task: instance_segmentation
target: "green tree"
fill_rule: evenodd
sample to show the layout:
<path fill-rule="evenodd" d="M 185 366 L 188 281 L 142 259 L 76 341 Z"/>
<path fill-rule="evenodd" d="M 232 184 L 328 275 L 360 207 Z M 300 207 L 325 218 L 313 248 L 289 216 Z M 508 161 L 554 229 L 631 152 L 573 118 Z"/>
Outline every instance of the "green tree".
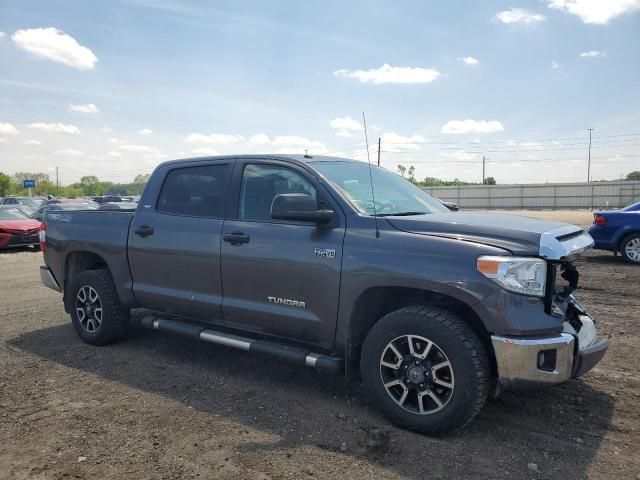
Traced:
<path fill-rule="evenodd" d="M 397 168 L 399 174 L 403 177 L 405 176 L 406 172 L 406 167 L 402 165 L 398 165 Z"/>
<path fill-rule="evenodd" d="M 408 179 L 413 183 L 416 183 L 415 178 L 415 168 L 412 164 L 408 169 L 407 171 L 408 175 Z"/>
<path fill-rule="evenodd" d="M 640 171 L 633 171 L 629 173 L 628 173 L 626 177 L 627 180 L 636 180 L 636 181 L 640 180 Z"/>
<path fill-rule="evenodd" d="M 30 179 L 34 180 L 38 183 L 46 181 L 46 182 L 50 182 L 50 176 L 45 173 L 22 172 L 18 172 L 13 175 L 14 182 L 22 186 L 24 180 L 28 180 Z"/>
<path fill-rule="evenodd" d="M 86 176 L 81 177 L 80 182 L 81 187 L 86 195 L 100 195 L 99 191 L 101 190 L 99 183 L 100 183 L 98 177 L 92 175 Z"/>
<path fill-rule="evenodd" d="M 496 185 L 496 181 L 494 177 L 486 177 L 483 183 L 486 185 Z"/>
<path fill-rule="evenodd" d="M 1 172 L 0 173 L 0 196 L 5 196 L 9 194 L 11 186 L 11 177 Z"/>
<path fill-rule="evenodd" d="M 133 181 L 134 184 L 145 184 L 148 182 L 150 175 L 151 174 L 138 174 L 140 175 L 136 175 Z"/>

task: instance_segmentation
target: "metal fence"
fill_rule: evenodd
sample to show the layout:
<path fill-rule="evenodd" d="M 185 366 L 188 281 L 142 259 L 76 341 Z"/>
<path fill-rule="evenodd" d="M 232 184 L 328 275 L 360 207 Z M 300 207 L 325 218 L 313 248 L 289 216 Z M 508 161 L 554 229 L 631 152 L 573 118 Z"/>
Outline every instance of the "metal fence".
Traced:
<path fill-rule="evenodd" d="M 482 185 L 443 187 L 422 187 L 426 192 L 440 199 L 457 203 L 461 208 L 482 209 L 587 209 L 620 208 L 640 200 L 640 181 L 614 181 L 609 182 L 540 184 Z"/>

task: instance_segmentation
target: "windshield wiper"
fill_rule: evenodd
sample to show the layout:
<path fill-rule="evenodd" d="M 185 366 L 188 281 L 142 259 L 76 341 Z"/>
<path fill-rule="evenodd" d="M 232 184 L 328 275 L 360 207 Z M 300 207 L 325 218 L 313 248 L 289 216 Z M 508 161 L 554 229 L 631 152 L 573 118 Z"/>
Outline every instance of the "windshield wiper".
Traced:
<path fill-rule="evenodd" d="M 377 215 L 382 217 L 389 216 L 406 216 L 421 215 L 426 214 L 429 212 L 419 211 L 406 211 L 402 212 L 386 213 L 379 214 Z"/>

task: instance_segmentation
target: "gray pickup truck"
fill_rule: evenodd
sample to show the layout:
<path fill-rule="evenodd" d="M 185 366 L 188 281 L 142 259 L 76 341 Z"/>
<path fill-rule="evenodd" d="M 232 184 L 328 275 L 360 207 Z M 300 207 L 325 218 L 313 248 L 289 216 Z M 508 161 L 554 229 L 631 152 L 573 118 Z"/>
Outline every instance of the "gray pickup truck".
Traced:
<path fill-rule="evenodd" d="M 372 401 L 396 424 L 433 434 L 461 429 L 480 411 L 487 397 L 505 387 L 554 385 L 584 374 L 603 357 L 608 342 L 597 338 L 594 322 L 573 296 L 579 279 L 573 261 L 594 243 L 581 228 L 563 223 L 490 213 L 452 212 L 410 182 L 389 171 L 357 161 L 329 157 L 253 155 L 180 160 L 163 163 L 153 173 L 135 211 L 48 212 L 40 237 L 45 263 L 40 269 L 43 284 L 64 293 L 63 303 L 79 336 L 90 344 L 103 345 L 126 337 L 131 309 L 144 307 L 143 327 L 262 354 L 324 370 L 344 373 L 348 381 L 362 380 Z"/>

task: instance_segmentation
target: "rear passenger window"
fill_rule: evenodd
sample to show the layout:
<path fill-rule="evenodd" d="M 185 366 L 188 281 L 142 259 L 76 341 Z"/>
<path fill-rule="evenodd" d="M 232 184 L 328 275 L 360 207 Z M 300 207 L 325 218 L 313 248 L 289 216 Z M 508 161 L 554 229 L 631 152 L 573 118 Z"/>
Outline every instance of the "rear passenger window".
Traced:
<path fill-rule="evenodd" d="M 157 208 L 160 212 L 179 215 L 218 218 L 223 218 L 223 203 L 229 166 L 225 164 L 181 168 L 170 171 L 166 178 L 159 197 Z"/>

